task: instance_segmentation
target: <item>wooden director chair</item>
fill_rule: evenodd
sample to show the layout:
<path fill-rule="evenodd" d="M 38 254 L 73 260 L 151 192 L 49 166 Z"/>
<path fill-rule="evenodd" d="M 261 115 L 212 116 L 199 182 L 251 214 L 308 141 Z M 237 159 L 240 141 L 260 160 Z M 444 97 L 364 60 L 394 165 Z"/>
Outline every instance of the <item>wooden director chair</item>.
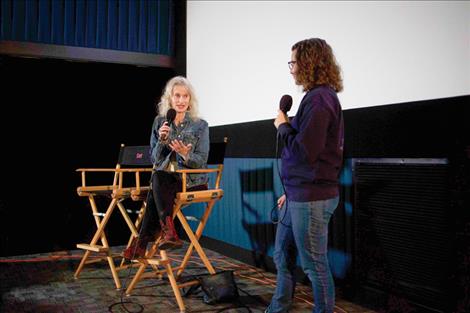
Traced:
<path fill-rule="evenodd" d="M 163 274 L 167 275 L 176 299 L 180 312 L 185 312 L 185 306 L 179 288 L 183 288 L 196 284 L 196 281 L 181 283 L 177 282 L 187 265 L 195 249 L 203 263 L 210 274 L 215 274 L 215 271 L 208 258 L 201 246 L 199 240 L 215 203 L 222 198 L 224 193 L 220 186 L 223 169 L 223 164 L 225 153 L 225 148 L 228 141 L 225 137 L 223 142 L 211 143 L 207 165 L 211 168 L 203 169 L 193 169 L 177 170 L 176 172 L 181 173 L 182 179 L 182 191 L 177 193 L 173 210 L 173 218 L 177 217 L 184 229 L 190 241 L 190 244 L 186 252 L 182 262 L 178 267 L 173 268 L 165 250 L 157 251 L 158 239 L 146 253 L 146 257 L 136 260 L 139 264 L 137 272 L 126 290 L 126 295 L 130 295 L 135 286 L 141 279 L 150 277 L 155 278 L 162 278 Z M 215 181 L 209 180 L 209 189 L 201 191 L 186 191 L 186 186 L 187 174 L 204 173 L 215 175 Z M 182 208 L 194 203 L 207 203 L 194 233 L 188 223 L 187 219 L 182 212 Z M 148 191 L 136 188 L 132 192 L 132 196 L 134 200 L 141 200 Z M 144 273 L 147 266 L 151 266 L 155 271 Z M 156 256 L 158 251 L 160 256 Z"/>
<path fill-rule="evenodd" d="M 105 228 L 116 206 L 118 207 L 121 214 L 130 230 L 131 236 L 138 236 L 137 229 L 143 217 L 146 203 L 142 203 L 141 209 L 135 212 L 126 209 L 122 204 L 123 200 L 130 198 L 133 190 L 137 189 L 141 191 L 149 190 L 149 186 L 141 186 L 140 173 L 151 173 L 152 169 L 152 164 L 150 157 L 149 146 L 126 146 L 122 144 L 121 147 L 116 168 L 82 168 L 75 170 L 81 173 L 82 185 L 76 189 L 79 196 L 88 198 L 97 229 L 90 243 L 83 243 L 77 244 L 77 248 L 86 250 L 74 275 L 77 280 L 85 265 L 101 261 L 105 258 L 108 262 L 117 289 L 121 289 L 121 285 L 117 271 L 121 268 L 117 268 L 114 263 L 114 257 L 111 252 L 105 232 Z M 113 173 L 113 180 L 111 185 L 87 185 L 87 172 L 91 176 L 91 173 Z M 104 213 L 99 211 L 96 204 L 96 198 L 103 197 L 111 200 Z M 135 173 L 135 180 L 131 180 L 136 185 L 126 185 L 124 178 L 126 173 Z M 106 256 L 97 259 L 89 260 L 90 254 L 93 252 Z M 134 223 L 127 213 L 138 213 L 138 217 Z M 99 239 L 101 244 L 97 243 Z M 131 238 L 128 243 L 129 246 Z"/>

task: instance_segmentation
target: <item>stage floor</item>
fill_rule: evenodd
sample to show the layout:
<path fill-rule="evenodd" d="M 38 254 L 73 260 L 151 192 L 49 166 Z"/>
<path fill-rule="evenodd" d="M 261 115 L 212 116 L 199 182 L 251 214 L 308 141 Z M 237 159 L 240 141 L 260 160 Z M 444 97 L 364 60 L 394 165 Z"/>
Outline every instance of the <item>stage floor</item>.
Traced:
<path fill-rule="evenodd" d="M 0 258 L 0 313 L 19 313 L 23 312 L 40 313 L 92 313 L 115 312 L 180 312 L 168 281 L 150 278 L 143 280 L 137 284 L 131 296 L 126 297 L 121 290 L 116 290 L 107 261 L 86 265 L 78 280 L 73 279 L 74 274 L 84 250 L 67 251 Z M 218 253 L 205 249 L 217 271 L 228 270 L 234 271 L 240 295 L 239 303 L 207 305 L 202 300 L 202 294 L 198 293 L 183 298 L 188 312 L 263 312 L 270 300 L 275 288 L 275 275 L 226 257 Z M 295 296 L 295 306 L 291 312 L 312 312 L 313 305 L 311 288 L 298 283 Z M 337 297 L 335 313 L 374 313 L 374 311 L 359 306 Z M 192 258 L 184 276 L 207 273 L 196 253 Z M 123 287 L 129 284 L 136 270 L 136 268 L 120 270 L 119 275 Z M 170 251 L 169 256 L 177 267 L 186 249 L 184 247 L 179 250 Z M 120 252 L 123 247 L 114 247 L 113 251 Z M 116 258 L 116 265 L 120 259 Z"/>

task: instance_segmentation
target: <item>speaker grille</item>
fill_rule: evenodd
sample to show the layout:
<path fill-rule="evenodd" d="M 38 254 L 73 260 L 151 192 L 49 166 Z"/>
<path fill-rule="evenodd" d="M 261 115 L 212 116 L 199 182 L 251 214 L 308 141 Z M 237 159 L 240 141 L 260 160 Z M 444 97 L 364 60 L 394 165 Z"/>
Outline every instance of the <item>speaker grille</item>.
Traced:
<path fill-rule="evenodd" d="M 390 295 L 396 295 L 413 303 L 439 311 L 445 311 L 449 304 L 449 282 L 452 265 L 452 218 L 448 187 L 449 167 L 445 164 L 396 164 L 364 163 L 358 162 L 355 166 L 355 208 L 354 212 L 355 242 L 355 265 L 357 277 L 360 286 L 380 290 L 385 295 L 383 301 L 390 302 Z"/>

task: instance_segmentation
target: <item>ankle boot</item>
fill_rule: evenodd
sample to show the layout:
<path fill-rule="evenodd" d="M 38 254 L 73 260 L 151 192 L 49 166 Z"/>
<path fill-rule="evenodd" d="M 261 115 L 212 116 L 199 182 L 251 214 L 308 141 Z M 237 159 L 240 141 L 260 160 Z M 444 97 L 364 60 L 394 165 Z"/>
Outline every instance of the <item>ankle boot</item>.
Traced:
<path fill-rule="evenodd" d="M 182 247 L 183 243 L 182 242 L 179 238 L 174 227 L 173 221 L 171 217 L 167 216 L 165 220 L 166 221 L 160 221 L 162 232 L 162 237 L 158 246 L 158 249 L 162 250 L 166 250 L 178 248 Z"/>
<path fill-rule="evenodd" d="M 147 245 L 151 238 L 150 236 L 142 236 L 141 238 L 137 237 L 134 237 L 132 241 L 130 246 L 123 251 L 123 257 L 126 259 L 130 260 L 135 259 L 142 258 L 145 256 L 146 250 Z"/>

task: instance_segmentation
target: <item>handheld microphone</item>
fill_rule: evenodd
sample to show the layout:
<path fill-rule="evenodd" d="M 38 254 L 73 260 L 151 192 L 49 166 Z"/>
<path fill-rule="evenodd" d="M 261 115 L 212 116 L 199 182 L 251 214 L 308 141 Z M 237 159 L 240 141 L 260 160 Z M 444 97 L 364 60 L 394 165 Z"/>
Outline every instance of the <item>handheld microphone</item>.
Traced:
<path fill-rule="evenodd" d="M 166 116 L 166 121 L 169 127 L 171 127 L 171 122 L 172 124 L 176 117 L 176 115 L 177 113 L 175 109 L 171 108 L 167 111 Z M 160 137 L 156 129 L 154 129 L 155 135 L 157 138 L 161 138 Z M 165 137 L 169 134 L 167 132 L 164 137 Z M 166 138 L 162 139 L 165 140 L 166 140 Z"/>
<path fill-rule="evenodd" d="M 174 120 L 175 120 L 176 116 L 177 113 L 175 109 L 171 108 L 167 111 L 166 118 L 166 120 L 169 126 Z"/>
<path fill-rule="evenodd" d="M 280 100 L 279 110 L 280 109 L 285 115 L 291 109 L 293 100 L 291 96 L 289 95 L 283 95 Z"/>

